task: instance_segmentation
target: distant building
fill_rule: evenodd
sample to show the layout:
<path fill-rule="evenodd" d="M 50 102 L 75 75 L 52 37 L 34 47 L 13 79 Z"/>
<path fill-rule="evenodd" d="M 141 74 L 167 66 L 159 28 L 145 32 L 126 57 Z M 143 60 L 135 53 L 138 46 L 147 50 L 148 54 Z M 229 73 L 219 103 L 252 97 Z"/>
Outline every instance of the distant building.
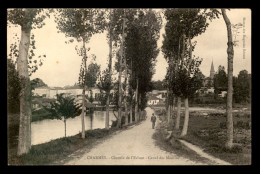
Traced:
<path fill-rule="evenodd" d="M 156 105 L 161 101 L 159 100 L 162 100 L 157 97 L 153 95 L 152 95 L 148 97 L 148 101 L 147 104 L 150 105 Z"/>
<path fill-rule="evenodd" d="M 165 99 L 167 95 L 167 90 L 153 90 L 148 94 L 153 95 L 155 95 L 159 97 L 157 98 Z"/>
<path fill-rule="evenodd" d="M 214 93 L 215 90 L 214 87 L 211 87 L 207 89 L 207 93 Z"/>
<path fill-rule="evenodd" d="M 212 62 L 210 72 L 210 77 L 213 81 L 215 73 L 213 62 L 213 59 Z"/>
<path fill-rule="evenodd" d="M 152 90 L 151 94 L 153 94 L 154 95 L 159 93 L 159 90 Z"/>
<path fill-rule="evenodd" d="M 59 94 L 64 93 L 64 96 L 67 97 L 71 97 L 75 98 L 77 103 L 81 101 L 82 99 L 82 95 L 83 89 L 79 86 L 74 86 L 65 88 L 59 87 L 54 87 L 50 88 L 48 87 L 43 87 L 35 88 L 34 92 L 35 96 L 39 96 L 52 99 L 56 99 L 56 95 Z M 86 89 L 85 93 L 86 97 L 90 97 L 92 91 L 92 96 L 94 100 L 93 103 L 99 104 L 97 103 L 99 103 L 98 99 L 99 100 L 101 93 L 99 88 L 95 87 L 87 89 Z M 113 94 L 114 90 L 111 90 L 110 93 L 111 93 L 111 97 L 113 97 Z"/>
<path fill-rule="evenodd" d="M 203 86 L 206 87 L 204 86 L 209 87 L 213 87 L 214 83 L 214 77 L 215 73 L 213 61 L 212 60 L 210 72 L 210 76 L 205 78 L 203 82 Z"/>
<path fill-rule="evenodd" d="M 223 98 L 226 97 L 227 93 L 227 91 L 221 91 L 220 95 L 219 93 L 218 96 Z"/>
<path fill-rule="evenodd" d="M 36 88 L 33 90 L 34 95 L 36 96 L 40 96 L 48 98 L 50 97 L 50 88 L 45 86 L 40 87 Z"/>
<path fill-rule="evenodd" d="M 158 93 L 160 94 L 156 95 L 156 97 L 164 101 L 166 100 L 167 94 L 167 90 L 166 92 Z"/>

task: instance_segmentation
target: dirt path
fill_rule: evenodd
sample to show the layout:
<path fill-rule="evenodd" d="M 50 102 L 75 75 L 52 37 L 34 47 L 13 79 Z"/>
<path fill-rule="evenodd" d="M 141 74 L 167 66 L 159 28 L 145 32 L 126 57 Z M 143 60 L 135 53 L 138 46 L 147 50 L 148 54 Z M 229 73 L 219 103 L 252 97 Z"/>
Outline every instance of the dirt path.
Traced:
<path fill-rule="evenodd" d="M 87 152 L 77 159 L 75 158 L 64 165 L 208 165 L 205 163 L 201 163 L 184 158 L 172 153 L 167 152 L 160 149 L 159 147 L 155 146 L 154 139 L 153 141 L 152 136 L 156 129 L 152 129 L 151 126 L 150 118 L 153 112 L 152 108 L 147 108 L 147 119 L 140 124 L 133 127 L 127 130 L 118 133 L 107 140 L 99 144 L 88 152 Z"/>

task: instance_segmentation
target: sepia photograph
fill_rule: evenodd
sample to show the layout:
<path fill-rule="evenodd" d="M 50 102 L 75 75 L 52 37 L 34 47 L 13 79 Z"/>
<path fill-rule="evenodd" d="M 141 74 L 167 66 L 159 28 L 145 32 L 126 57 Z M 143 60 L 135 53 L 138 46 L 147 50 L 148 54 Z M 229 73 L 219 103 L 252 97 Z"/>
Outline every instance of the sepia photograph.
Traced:
<path fill-rule="evenodd" d="M 7 166 L 75 166 L 106 165 L 147 166 L 151 165 L 168 166 L 207 166 L 252 165 L 251 132 L 251 48 L 252 12 L 250 8 L 7 8 L 7 159 Z"/>

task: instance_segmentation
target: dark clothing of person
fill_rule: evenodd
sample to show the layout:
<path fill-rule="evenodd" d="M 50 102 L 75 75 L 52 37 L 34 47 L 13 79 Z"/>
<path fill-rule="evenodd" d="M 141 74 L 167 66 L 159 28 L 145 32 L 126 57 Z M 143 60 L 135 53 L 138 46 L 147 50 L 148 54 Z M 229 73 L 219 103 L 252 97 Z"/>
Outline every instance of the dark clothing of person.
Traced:
<path fill-rule="evenodd" d="M 156 117 L 154 115 L 151 117 L 152 127 L 154 130 L 156 119 Z"/>

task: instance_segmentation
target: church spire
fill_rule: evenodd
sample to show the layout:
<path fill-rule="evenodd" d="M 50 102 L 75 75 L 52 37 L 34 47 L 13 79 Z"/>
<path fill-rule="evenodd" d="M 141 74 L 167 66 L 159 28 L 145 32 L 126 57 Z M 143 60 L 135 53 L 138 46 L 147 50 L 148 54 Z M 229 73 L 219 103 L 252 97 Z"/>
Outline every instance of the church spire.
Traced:
<path fill-rule="evenodd" d="M 210 73 L 210 78 L 213 79 L 215 74 L 214 66 L 213 63 L 213 59 L 212 61 Z"/>

